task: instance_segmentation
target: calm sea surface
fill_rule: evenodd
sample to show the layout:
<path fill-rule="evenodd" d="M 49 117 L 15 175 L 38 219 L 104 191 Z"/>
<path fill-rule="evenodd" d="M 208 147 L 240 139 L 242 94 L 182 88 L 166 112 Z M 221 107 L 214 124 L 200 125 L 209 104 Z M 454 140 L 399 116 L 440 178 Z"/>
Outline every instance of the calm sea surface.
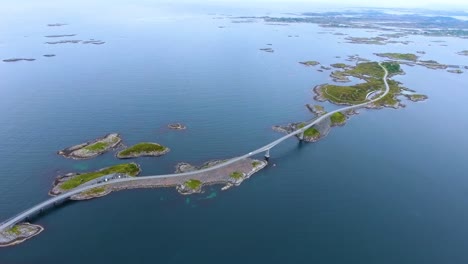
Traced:
<path fill-rule="evenodd" d="M 362 45 L 345 43 L 345 37 L 331 34 L 340 32 L 354 36 L 374 36 L 380 33 L 354 29 L 344 30 L 324 29 L 312 24 L 268 25 L 261 23 L 231 23 L 230 19 L 212 19 L 220 15 L 157 14 L 130 8 L 119 18 L 119 10 L 94 16 L 92 10 L 83 10 L 83 16 L 68 10 L 53 10 L 51 15 L 31 14 L 5 16 L 0 27 L 0 59 L 18 57 L 37 58 L 34 62 L 0 63 L 0 221 L 48 198 L 47 193 L 56 175 L 71 172 L 84 172 L 123 162 L 110 153 L 85 161 L 68 160 L 55 154 L 59 149 L 113 132 L 121 133 L 127 146 L 142 141 L 154 141 L 170 147 L 172 151 L 164 157 L 136 159 L 145 175 L 173 172 L 176 163 L 183 161 L 198 164 L 213 159 L 228 158 L 247 153 L 281 136 L 270 126 L 312 118 L 304 104 L 313 102 L 312 87 L 330 81 L 329 75 L 301 65 L 299 61 L 316 60 L 325 65 L 345 61 L 346 56 L 356 54 L 376 61 L 375 52 L 406 52 L 427 51 L 423 59 L 433 59 L 443 63 L 468 65 L 466 58 L 454 53 L 467 47 L 467 39 L 408 37 L 410 44 Z M 173 188 L 123 191 L 90 201 L 68 202 L 33 220 L 46 230 L 33 239 L 14 247 L 0 249 L 0 263 L 243 263 L 468 263 L 468 117 L 468 74 L 452 74 L 445 71 L 403 66 L 406 75 L 395 77 L 407 87 L 428 95 L 430 100 L 420 103 L 405 102 L 406 108 L 398 110 L 361 111 L 343 127 L 332 130 L 328 137 L 315 144 L 301 144 L 292 139 L 272 150 L 272 165 L 237 187 L 221 192 L 218 186 L 207 187 L 202 195 L 181 196 Z M 103 40 L 105 45 L 66 44 L 48 45 L 43 42 L 59 40 L 44 35 L 78 34 L 64 39 Z M 165 127 L 170 122 L 182 122 L 189 128 L 185 131 L 168 131 Z M 61 27 L 46 27 L 48 23 L 69 23 Z M 274 48 L 274 53 L 259 51 L 267 47 Z M 330 110 L 337 106 L 322 104 Z M 43 54 L 57 54 L 50 59 Z"/>

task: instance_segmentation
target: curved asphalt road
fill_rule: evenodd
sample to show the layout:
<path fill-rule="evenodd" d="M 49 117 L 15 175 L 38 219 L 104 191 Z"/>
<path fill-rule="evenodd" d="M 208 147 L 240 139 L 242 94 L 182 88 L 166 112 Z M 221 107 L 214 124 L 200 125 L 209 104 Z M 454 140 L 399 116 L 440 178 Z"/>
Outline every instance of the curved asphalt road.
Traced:
<path fill-rule="evenodd" d="M 385 92 L 380 97 L 361 104 L 346 107 L 329 112 L 317 118 L 307 125 L 264 146 L 247 154 L 229 160 L 212 167 L 196 171 L 174 174 L 157 175 L 117 179 L 90 185 L 82 186 L 47 200 L 29 209 L 28 209 L 4 222 L 0 226 L 0 232 L 18 223 L 23 221 L 28 217 L 57 202 L 65 200 L 76 194 L 98 187 L 123 182 L 137 181 L 146 179 L 185 176 L 197 174 L 218 169 L 249 157 L 268 151 L 280 143 L 289 138 L 302 133 L 309 128 L 323 120 L 338 112 L 346 111 L 360 108 L 374 102 L 379 100 L 388 94 L 390 88 L 387 82 L 388 71 L 379 62 L 379 65 L 385 72 L 383 79 L 385 86 Z"/>

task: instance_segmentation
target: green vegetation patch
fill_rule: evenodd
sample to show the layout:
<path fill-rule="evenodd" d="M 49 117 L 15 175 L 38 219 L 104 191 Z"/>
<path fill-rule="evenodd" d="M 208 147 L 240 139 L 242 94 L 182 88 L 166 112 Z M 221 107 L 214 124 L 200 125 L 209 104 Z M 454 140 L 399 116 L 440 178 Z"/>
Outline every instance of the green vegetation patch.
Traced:
<path fill-rule="evenodd" d="M 322 86 L 322 93 L 324 98 L 328 99 L 332 102 L 339 103 L 354 104 L 363 103 L 366 99 L 367 94 L 376 90 L 380 88 L 385 87 L 383 81 L 373 80 L 372 81 L 358 84 L 350 86 L 326 85 Z"/>
<path fill-rule="evenodd" d="M 378 53 L 375 55 L 382 57 L 384 57 L 392 59 L 403 60 L 412 61 L 414 62 L 418 60 L 418 56 L 414 54 L 410 53 Z"/>
<path fill-rule="evenodd" d="M 145 142 L 142 143 L 139 143 L 124 150 L 118 153 L 118 156 L 130 156 L 136 154 L 154 152 L 161 152 L 167 149 L 163 146 L 155 143 Z"/>
<path fill-rule="evenodd" d="M 418 99 L 424 99 L 428 97 L 426 95 L 418 94 L 413 94 L 409 96 L 413 97 L 411 98 Z"/>
<path fill-rule="evenodd" d="M 388 94 L 379 100 L 373 103 L 378 106 L 396 106 L 399 102 L 396 98 L 396 96 L 400 94 L 402 89 L 399 82 L 392 80 L 387 80 L 390 89 Z"/>
<path fill-rule="evenodd" d="M 304 135 L 305 137 L 309 137 L 316 138 L 320 136 L 320 133 L 316 128 L 312 127 L 304 131 Z"/>
<path fill-rule="evenodd" d="M 256 161 L 253 161 L 252 164 L 253 167 L 258 167 L 256 166 L 260 165 L 260 162 Z"/>
<path fill-rule="evenodd" d="M 365 63 L 360 63 L 356 65 L 356 67 L 349 69 L 345 70 L 343 73 L 347 75 L 348 75 L 362 79 L 367 80 L 370 78 L 375 78 L 380 79 L 384 76 L 385 72 L 384 71 L 377 62 L 363 62 Z"/>
<path fill-rule="evenodd" d="M 13 227 L 8 230 L 8 232 L 12 233 L 16 235 L 20 235 L 21 233 L 19 226 L 15 225 Z"/>
<path fill-rule="evenodd" d="M 191 179 L 187 181 L 184 184 L 189 188 L 193 190 L 199 189 L 202 184 L 203 183 L 199 180 L 195 179 Z"/>
<path fill-rule="evenodd" d="M 330 116 L 330 119 L 332 123 L 332 125 L 341 124 L 343 124 L 346 120 L 346 116 L 342 113 L 340 112 L 336 112 Z"/>
<path fill-rule="evenodd" d="M 130 176 L 137 176 L 140 171 L 138 165 L 134 163 L 124 163 L 126 164 L 121 164 L 105 168 L 101 170 L 94 172 L 86 173 L 78 175 L 67 181 L 63 182 L 59 187 L 64 190 L 69 190 L 74 188 L 84 183 L 97 178 L 110 174 L 117 173 L 121 173 L 126 174 Z"/>
<path fill-rule="evenodd" d="M 384 45 L 386 40 L 387 40 L 386 38 L 378 37 L 373 37 L 369 38 L 363 37 L 346 37 L 348 38 L 344 38 L 350 42 L 347 43 L 362 44 L 369 44 Z"/>
<path fill-rule="evenodd" d="M 96 187 L 98 188 L 94 188 L 90 190 L 83 192 L 83 194 L 88 195 L 93 195 L 102 193 L 106 191 L 106 188 L 104 187 Z"/>
<path fill-rule="evenodd" d="M 401 65 L 396 62 L 383 62 L 382 65 L 383 66 L 385 67 L 389 74 L 390 75 L 395 74 L 402 73 L 402 71 L 400 66 Z"/>
<path fill-rule="evenodd" d="M 366 62 L 364 63 L 359 63 L 356 67 L 344 70 L 339 73 L 343 76 L 353 76 L 365 80 L 366 82 L 348 86 L 342 86 L 327 84 L 320 87 L 322 97 L 334 103 L 350 104 L 350 105 L 362 103 L 366 102 L 366 97 L 371 93 L 385 88 L 384 82 L 382 79 L 385 73 L 384 71 L 377 62 Z M 394 106 L 398 104 L 398 100 L 395 98 L 404 88 L 400 86 L 400 83 L 392 80 L 387 80 L 390 90 L 388 94 L 380 100 L 374 103 L 376 106 Z M 390 74 L 397 74 L 402 73 L 399 63 L 390 62 L 381 64 L 385 67 Z"/>
<path fill-rule="evenodd" d="M 238 171 L 235 171 L 231 173 L 230 176 L 232 178 L 236 180 L 241 179 L 243 177 L 243 173 Z"/>
<path fill-rule="evenodd" d="M 84 149 L 90 151 L 96 152 L 106 150 L 104 149 L 108 148 L 109 144 L 105 142 L 97 142 L 92 144 L 91 144 L 85 147 Z M 113 140 L 117 140 L 119 139 L 115 139 Z"/>

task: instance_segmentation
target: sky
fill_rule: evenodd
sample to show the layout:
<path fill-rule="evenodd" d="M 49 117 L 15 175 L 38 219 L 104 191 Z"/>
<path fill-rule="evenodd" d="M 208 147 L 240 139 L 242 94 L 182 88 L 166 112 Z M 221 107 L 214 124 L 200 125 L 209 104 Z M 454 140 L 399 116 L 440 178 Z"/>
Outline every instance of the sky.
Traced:
<path fill-rule="evenodd" d="M 130 16 L 153 16 L 157 14 L 163 16 L 170 14 L 202 14 L 224 12 L 246 15 L 255 15 L 266 14 L 270 12 L 279 13 L 292 12 L 296 13 L 328 9 L 362 7 L 383 7 L 416 8 L 439 10 L 452 10 L 468 12 L 468 0 L 392 0 L 388 1 L 366 0 L 97 0 L 16 0 L 12 1 L 6 0 L 0 0 L 0 28 L 8 18 L 28 18 L 32 15 L 38 17 L 66 17 L 71 15 L 76 16 L 92 16 L 101 17 L 110 16 L 123 18 Z"/>
<path fill-rule="evenodd" d="M 238 4 L 243 4 L 247 5 L 279 3 L 280 4 L 309 4 L 330 5 L 348 7 L 358 6 L 375 7 L 405 7 L 424 8 L 428 8 L 436 6 L 437 8 L 448 7 L 446 8 L 455 7 L 468 7 L 468 0 L 393 0 L 389 1 L 365 0 L 225 0 L 221 1 L 211 0 L 206 0 L 202 1 L 198 0 L 180 0 L 177 2 L 198 3 L 202 2 L 205 3 L 229 4 L 227 3 Z"/>

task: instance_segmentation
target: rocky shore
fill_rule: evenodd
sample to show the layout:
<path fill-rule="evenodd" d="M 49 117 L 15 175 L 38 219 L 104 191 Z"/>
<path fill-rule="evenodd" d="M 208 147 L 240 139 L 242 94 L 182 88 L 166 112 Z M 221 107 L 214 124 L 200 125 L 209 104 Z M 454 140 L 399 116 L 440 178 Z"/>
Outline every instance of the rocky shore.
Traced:
<path fill-rule="evenodd" d="M 112 133 L 106 135 L 103 137 L 84 143 L 79 144 L 71 147 L 66 148 L 57 152 L 57 154 L 61 155 L 67 158 L 78 159 L 87 159 L 95 157 L 104 153 L 118 146 L 122 141 L 120 135 L 116 133 Z"/>
<path fill-rule="evenodd" d="M 169 124 L 168 127 L 169 129 L 180 130 L 185 130 L 186 128 L 186 126 L 180 123 L 172 123 L 174 124 Z"/>
<path fill-rule="evenodd" d="M 42 232 L 44 228 L 38 225 L 34 225 L 29 223 L 20 223 L 7 230 L 0 232 L 0 247 L 5 247 L 15 245 L 23 242 L 28 239 L 32 238 Z"/>
<path fill-rule="evenodd" d="M 190 194 L 203 192 L 203 186 L 220 184 L 224 185 L 221 190 L 225 190 L 233 186 L 237 186 L 252 175 L 262 169 L 267 165 L 266 161 L 247 158 L 223 167 L 205 172 L 195 173 L 190 175 L 158 178 L 148 178 L 142 177 L 137 181 L 119 182 L 107 184 L 105 191 L 99 192 L 95 192 L 98 194 L 82 194 L 72 197 L 74 199 L 90 199 L 95 197 L 99 197 L 115 191 L 130 189 L 145 188 L 175 187 L 180 193 L 185 195 Z M 215 160 L 207 162 L 200 166 L 194 166 L 187 163 L 179 163 L 176 167 L 176 173 L 194 171 L 207 168 L 223 162 L 223 160 Z M 243 177 L 235 179 L 230 176 L 234 172 L 242 173 Z"/>
<path fill-rule="evenodd" d="M 273 130 L 284 134 L 288 134 L 293 132 L 299 129 L 304 126 L 304 122 L 299 122 L 295 123 L 290 123 L 286 125 L 277 125 L 272 127 Z M 305 132 L 302 140 L 305 142 L 314 143 L 312 142 L 317 142 L 322 136 L 321 134 L 315 126 L 310 127 L 312 128 L 306 129 L 313 133 L 309 133 Z M 299 134 L 295 136 L 299 139 Z"/>
<path fill-rule="evenodd" d="M 326 113 L 325 109 L 323 109 L 325 108 L 319 105 L 316 105 L 306 104 L 306 106 L 310 112 L 311 112 L 316 116 L 320 116 Z"/>

